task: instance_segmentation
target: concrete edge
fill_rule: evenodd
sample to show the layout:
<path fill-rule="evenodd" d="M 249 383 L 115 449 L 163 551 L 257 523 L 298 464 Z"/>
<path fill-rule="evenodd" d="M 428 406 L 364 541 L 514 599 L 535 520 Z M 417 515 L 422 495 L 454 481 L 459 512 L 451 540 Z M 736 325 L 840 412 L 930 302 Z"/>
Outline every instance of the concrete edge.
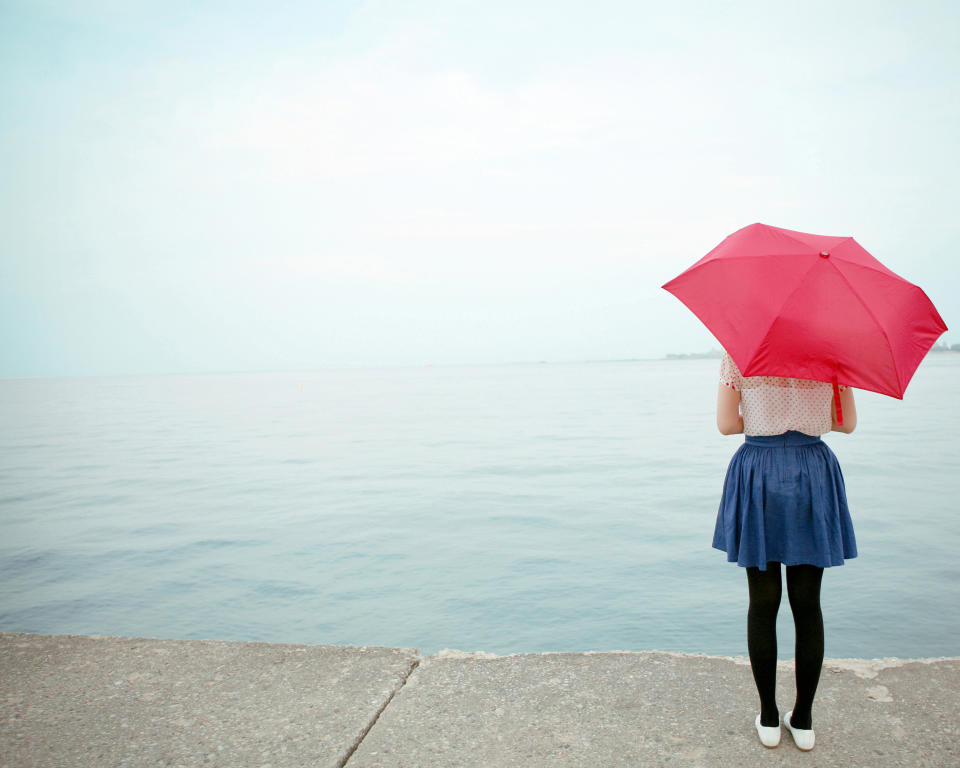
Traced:
<path fill-rule="evenodd" d="M 425 656 L 415 647 L 328 645 L 312 643 L 283 643 L 267 641 L 179 638 L 80 634 L 60 634 L 0 631 L 0 635 L 33 635 L 47 637 L 102 639 L 155 642 L 255 645 L 269 645 L 279 647 L 333 647 L 363 651 L 387 651 L 400 652 L 415 659 L 415 663 L 408 672 L 407 677 L 418 667 L 433 661 L 453 659 L 495 660 L 531 656 L 627 654 L 632 655 L 664 655 L 678 658 L 711 659 L 721 660 L 748 666 L 750 661 L 748 656 L 730 656 L 659 650 L 645 650 L 615 649 L 600 651 L 551 651 L 498 654 L 482 651 L 469 651 L 447 648 Z M 910 658 L 896 657 L 864 658 L 824 658 L 824 668 L 836 671 L 849 671 L 864 679 L 874 678 L 883 670 L 915 663 L 926 664 L 954 661 L 960 661 L 960 656 Z M 793 660 L 780 660 L 777 667 L 782 671 L 793 669 Z"/>
<path fill-rule="evenodd" d="M 567 655 L 573 654 L 582 655 L 620 654 L 649 655 L 657 654 L 680 658 L 713 659 L 727 661 L 737 664 L 749 666 L 751 660 L 746 656 L 729 656 L 670 651 L 650 650 L 641 651 L 631 650 L 585 651 L 554 651 L 531 653 L 518 653 L 501 655 L 480 651 L 472 652 L 446 648 L 434 654 L 423 658 L 424 663 L 435 659 L 464 659 L 469 658 L 485 660 L 491 660 L 524 656 Z M 849 671 L 864 679 L 871 679 L 885 669 L 899 667 L 913 663 L 930 664 L 948 661 L 960 661 L 960 656 L 947 657 L 908 658 L 888 657 L 867 659 L 853 658 L 824 658 L 824 668 L 839 671 Z M 792 670 L 794 665 L 793 660 L 780 660 L 777 667 L 781 671 Z"/>
<path fill-rule="evenodd" d="M 156 642 L 193 643 L 251 645 L 266 645 L 280 647 L 330 647 L 368 651 L 378 650 L 401 651 L 419 658 L 424 658 L 417 648 L 370 645 L 359 646 L 323 644 L 319 643 L 289 643 L 273 641 L 197 638 L 158 637 L 115 635 L 80 634 L 10 631 L 0 630 L 0 636 L 6 635 L 98 639 Z"/>

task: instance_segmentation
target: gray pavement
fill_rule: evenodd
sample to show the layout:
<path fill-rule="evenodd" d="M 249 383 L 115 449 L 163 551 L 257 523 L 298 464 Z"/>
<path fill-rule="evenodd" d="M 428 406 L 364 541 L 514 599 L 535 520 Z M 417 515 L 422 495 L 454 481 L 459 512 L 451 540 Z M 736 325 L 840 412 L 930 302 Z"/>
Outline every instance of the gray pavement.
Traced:
<path fill-rule="evenodd" d="M 779 748 L 763 749 L 752 727 L 758 704 L 747 660 L 671 653 L 627 651 L 498 655 L 447 650 L 423 658 L 416 649 L 0 633 L 0 766 L 316 766 L 322 768 L 505 768 L 509 766 L 736 766 L 879 767 L 890 766 L 960 767 L 960 660 L 827 660 L 814 711 L 817 746 L 809 754 L 797 750 L 785 728 Z M 781 663 L 778 696 L 782 713 L 793 703 L 792 663 Z"/>

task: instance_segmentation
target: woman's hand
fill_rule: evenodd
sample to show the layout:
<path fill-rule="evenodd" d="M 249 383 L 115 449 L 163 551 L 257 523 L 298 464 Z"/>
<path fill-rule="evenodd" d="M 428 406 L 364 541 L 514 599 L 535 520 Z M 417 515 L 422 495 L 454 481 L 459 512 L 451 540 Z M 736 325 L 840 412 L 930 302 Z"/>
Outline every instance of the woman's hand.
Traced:
<path fill-rule="evenodd" d="M 857 423 L 857 416 L 852 387 L 846 387 L 840 394 L 840 403 L 842 411 L 843 421 L 843 425 L 838 425 L 836 419 L 836 406 L 833 398 L 831 400 L 831 413 L 832 431 L 847 433 L 853 432 Z"/>
<path fill-rule="evenodd" d="M 717 406 L 717 425 L 720 432 L 725 435 L 743 433 L 743 420 L 739 413 L 740 397 L 740 392 L 732 387 L 720 382 L 719 387 Z"/>

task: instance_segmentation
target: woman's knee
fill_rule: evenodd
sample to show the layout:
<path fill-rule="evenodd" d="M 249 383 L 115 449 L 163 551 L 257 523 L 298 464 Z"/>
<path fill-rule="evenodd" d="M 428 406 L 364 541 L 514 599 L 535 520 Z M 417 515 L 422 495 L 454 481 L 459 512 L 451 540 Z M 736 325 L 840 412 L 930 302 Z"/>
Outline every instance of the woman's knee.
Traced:
<path fill-rule="evenodd" d="M 757 568 L 747 568 L 750 601 L 749 610 L 756 615 L 766 614 L 775 616 L 778 611 L 782 595 L 782 586 L 780 564 L 771 562 L 764 572 Z"/>
<path fill-rule="evenodd" d="M 820 590 L 823 572 L 823 568 L 809 565 L 787 566 L 787 588 L 791 609 L 795 612 L 815 612 L 820 610 Z"/>

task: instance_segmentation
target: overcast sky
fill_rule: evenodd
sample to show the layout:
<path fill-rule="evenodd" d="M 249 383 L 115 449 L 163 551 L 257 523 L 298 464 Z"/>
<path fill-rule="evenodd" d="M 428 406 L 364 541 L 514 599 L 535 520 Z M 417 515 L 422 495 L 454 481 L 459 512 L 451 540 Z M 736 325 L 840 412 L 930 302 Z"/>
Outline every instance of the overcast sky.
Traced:
<path fill-rule="evenodd" d="M 951 330 L 959 324 L 960 6 L 957 2 L 695 2 L 467 0 L 286 1 L 198 0 L 4 0 L 0 5 L 0 377 L 315 369 L 350 365 L 443 364 L 653 357 L 719 346 L 689 310 L 660 287 L 737 229 L 754 222 L 827 235 L 850 235 L 894 271 L 925 289 Z"/>

